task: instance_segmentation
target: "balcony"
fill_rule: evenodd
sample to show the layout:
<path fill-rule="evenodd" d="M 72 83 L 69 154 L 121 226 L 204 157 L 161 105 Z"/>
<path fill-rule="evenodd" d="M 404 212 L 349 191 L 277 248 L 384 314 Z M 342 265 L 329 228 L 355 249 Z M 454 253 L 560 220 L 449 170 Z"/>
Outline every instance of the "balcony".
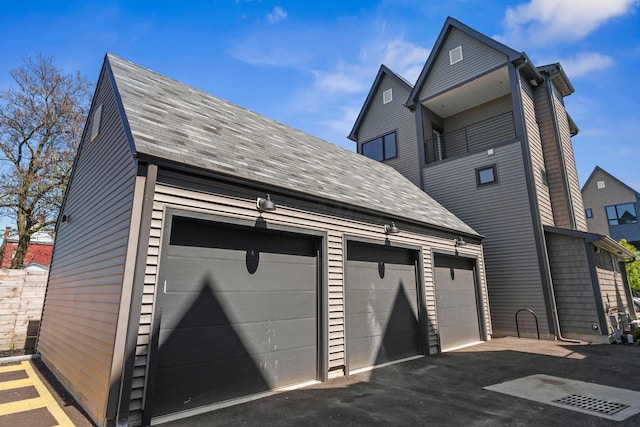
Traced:
<path fill-rule="evenodd" d="M 445 132 L 437 136 L 425 140 L 424 144 L 425 160 L 426 164 L 437 162 L 446 159 L 462 156 L 470 152 L 479 150 L 489 148 L 499 143 L 512 141 L 516 139 L 516 135 L 512 110 L 507 112 L 500 114 L 456 130 L 447 131 L 446 120 L 444 124 Z"/>

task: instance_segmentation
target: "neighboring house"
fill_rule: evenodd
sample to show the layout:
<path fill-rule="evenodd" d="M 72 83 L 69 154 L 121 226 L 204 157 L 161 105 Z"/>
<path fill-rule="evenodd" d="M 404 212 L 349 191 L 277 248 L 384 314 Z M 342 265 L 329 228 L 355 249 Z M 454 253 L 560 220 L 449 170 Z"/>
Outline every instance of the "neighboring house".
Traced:
<path fill-rule="evenodd" d="M 357 142 L 357 152 L 393 167 L 484 236 L 486 271 L 494 336 L 517 335 L 516 313 L 524 336 L 536 336 L 535 319 L 527 309 L 537 316 L 541 336 L 547 338 L 564 337 L 607 342 L 616 339 L 617 326 L 632 310 L 630 294 L 622 262 L 633 255 L 604 235 L 588 233 L 571 140 L 579 130 L 565 110 L 563 99 L 574 91 L 560 64 L 536 67 L 528 57 L 476 31 L 454 19 L 448 18 L 415 84 L 411 84 L 382 65 L 348 138 Z"/>
<path fill-rule="evenodd" d="M 41 231 L 34 233 L 31 237 L 30 242 L 24 260 L 24 267 L 34 269 L 41 271 L 46 271 L 50 265 L 54 240 L 52 234 L 48 232 Z M 10 227 L 7 227 L 5 231 L 1 256 L 0 268 L 10 268 L 12 260 L 18 245 L 18 235 L 10 232 Z"/>
<path fill-rule="evenodd" d="M 376 365 L 443 351 L 489 339 L 491 331 L 481 236 L 390 167 L 330 144 L 109 54 L 106 56 L 61 212 L 37 348 L 43 360 L 98 425 L 158 423 L 262 395 L 270 390 L 324 380 Z"/>
<path fill-rule="evenodd" d="M 637 219 L 640 211 L 640 193 L 616 178 L 597 165 L 582 188 L 582 193 L 587 221 L 587 225 L 590 232 L 609 235 L 616 241 L 624 239 L 640 250 L 640 224 Z"/>

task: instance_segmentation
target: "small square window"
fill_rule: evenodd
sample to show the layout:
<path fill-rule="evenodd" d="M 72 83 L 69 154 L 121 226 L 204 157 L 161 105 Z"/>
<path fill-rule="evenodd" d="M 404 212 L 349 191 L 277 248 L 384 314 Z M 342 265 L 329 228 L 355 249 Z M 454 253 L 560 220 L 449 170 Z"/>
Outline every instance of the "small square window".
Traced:
<path fill-rule="evenodd" d="M 586 218 L 593 218 L 593 213 L 591 208 L 586 208 L 585 211 Z"/>
<path fill-rule="evenodd" d="M 495 165 L 490 165 L 492 166 L 484 167 L 476 169 L 476 177 L 478 186 L 482 186 L 498 182 L 497 181 L 497 174 Z"/>
<path fill-rule="evenodd" d="M 600 189 L 604 189 L 605 187 L 605 182 L 603 181 L 597 181 L 597 188 Z"/>

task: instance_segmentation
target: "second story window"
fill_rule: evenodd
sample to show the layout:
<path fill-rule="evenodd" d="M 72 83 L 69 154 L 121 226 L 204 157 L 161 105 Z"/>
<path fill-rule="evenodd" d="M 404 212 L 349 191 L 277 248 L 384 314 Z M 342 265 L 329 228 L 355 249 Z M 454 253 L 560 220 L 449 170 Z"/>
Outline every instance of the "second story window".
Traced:
<path fill-rule="evenodd" d="M 372 159 L 380 161 L 386 160 L 392 158 L 397 157 L 396 133 L 394 132 L 362 144 L 362 154 Z"/>
<path fill-rule="evenodd" d="M 632 224 L 638 222 L 635 206 L 632 202 L 623 204 L 608 206 L 605 208 L 609 225 L 615 225 Z"/>
<path fill-rule="evenodd" d="M 497 181 L 496 164 L 476 169 L 476 175 L 477 185 L 480 186 L 496 183 Z"/>

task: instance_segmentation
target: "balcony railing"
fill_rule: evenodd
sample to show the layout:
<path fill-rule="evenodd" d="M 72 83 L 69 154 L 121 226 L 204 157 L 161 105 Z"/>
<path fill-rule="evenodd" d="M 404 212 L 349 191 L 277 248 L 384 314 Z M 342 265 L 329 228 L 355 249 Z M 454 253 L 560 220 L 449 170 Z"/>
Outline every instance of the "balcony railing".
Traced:
<path fill-rule="evenodd" d="M 510 110 L 509 112 L 494 116 L 490 118 L 459 129 L 443 133 L 437 137 L 431 138 L 425 140 L 425 159 L 426 163 L 431 163 L 454 157 L 460 156 L 472 151 L 495 145 L 497 143 L 515 140 L 516 137 L 513 114 Z"/>

